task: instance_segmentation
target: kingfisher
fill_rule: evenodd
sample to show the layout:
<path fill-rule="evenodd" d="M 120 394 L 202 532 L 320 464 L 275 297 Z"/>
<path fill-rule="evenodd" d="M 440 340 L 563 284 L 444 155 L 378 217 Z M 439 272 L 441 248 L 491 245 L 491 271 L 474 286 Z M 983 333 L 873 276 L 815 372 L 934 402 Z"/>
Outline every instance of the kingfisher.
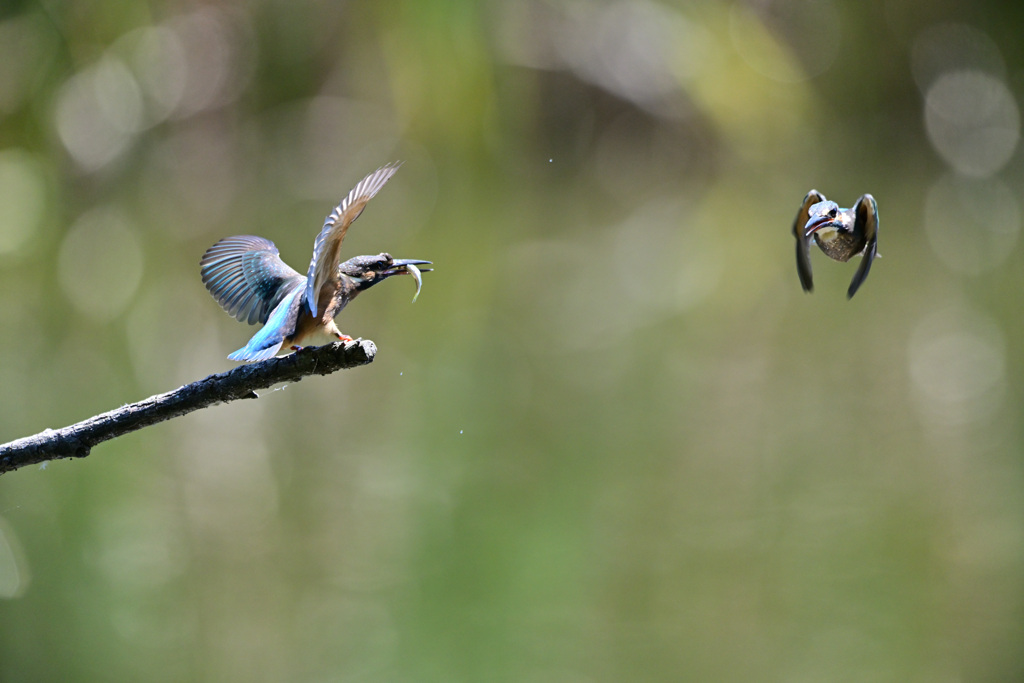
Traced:
<path fill-rule="evenodd" d="M 273 358 L 283 347 L 298 351 L 301 343 L 318 334 L 344 341 L 353 339 L 339 330 L 334 319 L 359 293 L 394 275 L 410 274 L 416 283 L 415 303 L 422 285 L 421 273 L 433 270 L 418 267 L 432 262 L 418 259 L 396 259 L 387 253 L 359 256 L 340 263 L 340 248 L 347 231 L 369 202 L 401 166 L 401 161 L 385 165 L 363 178 L 328 216 L 314 242 L 313 253 L 306 276 L 285 265 L 274 242 L 258 236 L 242 235 L 221 239 L 205 252 L 200 262 L 202 280 L 214 299 L 237 320 L 251 324 L 258 322 L 264 325 L 245 346 L 229 355 L 230 360 L 252 362 Z"/>
<path fill-rule="evenodd" d="M 803 290 L 811 293 L 813 286 L 809 249 L 812 239 L 826 255 L 834 260 L 845 262 L 858 254 L 863 258 L 851 281 L 846 298 L 851 299 L 866 278 L 877 253 L 878 210 L 876 201 L 871 194 L 862 194 L 852 209 L 843 209 L 813 188 L 805 197 L 794 221 L 793 232 L 796 239 L 796 252 L 797 270 Z"/>

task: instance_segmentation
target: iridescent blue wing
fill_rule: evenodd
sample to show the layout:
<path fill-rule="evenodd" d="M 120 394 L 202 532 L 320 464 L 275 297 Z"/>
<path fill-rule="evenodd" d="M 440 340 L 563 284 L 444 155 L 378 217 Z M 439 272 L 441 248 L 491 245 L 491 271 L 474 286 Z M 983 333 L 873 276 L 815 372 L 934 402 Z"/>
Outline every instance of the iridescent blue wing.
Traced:
<path fill-rule="evenodd" d="M 809 219 L 809 210 L 813 205 L 826 200 L 820 192 L 812 189 L 805 197 L 794 221 L 793 232 L 796 239 L 796 258 L 798 274 L 803 290 L 810 293 L 813 289 L 813 283 L 809 249 L 812 237 L 806 237 L 804 233 L 805 226 Z"/>
<path fill-rule="evenodd" d="M 251 362 L 266 360 L 276 355 L 282 346 L 284 339 L 294 331 L 303 299 L 303 288 L 304 278 L 292 281 L 276 307 L 272 310 L 265 324 L 250 340 L 245 347 L 234 352 L 227 357 L 232 360 Z"/>
<path fill-rule="evenodd" d="M 848 299 L 852 297 L 867 277 L 874 259 L 877 255 L 877 234 L 879 221 L 877 204 L 872 195 L 866 194 L 860 198 L 855 206 L 855 222 L 854 233 L 863 234 L 866 241 L 864 250 L 862 254 L 862 260 L 852 280 L 848 290 Z"/>
<path fill-rule="evenodd" d="M 321 231 L 315 239 L 313 253 L 308 271 L 305 295 L 312 314 L 317 315 L 317 296 L 322 286 L 333 276 L 340 262 L 340 247 L 350 225 L 360 215 L 368 201 L 373 197 L 394 174 L 402 163 L 396 162 L 384 166 L 368 175 L 355 186 L 346 197 L 328 216 Z"/>
<path fill-rule="evenodd" d="M 238 320 L 249 324 L 266 323 L 271 312 L 296 282 L 305 282 L 305 278 L 282 261 L 274 243 L 261 237 L 244 235 L 230 237 L 220 240 L 206 251 L 201 260 L 201 273 L 203 282 L 214 298 L 227 312 Z"/>

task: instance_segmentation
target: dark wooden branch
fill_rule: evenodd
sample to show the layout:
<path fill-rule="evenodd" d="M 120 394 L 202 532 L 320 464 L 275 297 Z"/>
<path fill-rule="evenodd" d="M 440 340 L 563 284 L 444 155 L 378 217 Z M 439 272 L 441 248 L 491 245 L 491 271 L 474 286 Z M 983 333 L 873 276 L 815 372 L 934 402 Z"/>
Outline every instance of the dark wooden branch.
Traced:
<path fill-rule="evenodd" d="M 374 342 L 367 340 L 356 340 L 317 347 L 308 347 L 289 355 L 239 367 L 183 386 L 173 391 L 157 395 L 96 416 L 59 430 L 48 429 L 38 434 L 0 445 L 0 474 L 26 466 L 54 459 L 86 457 L 94 445 L 124 434 L 210 406 L 244 398 L 259 398 L 255 391 L 283 382 L 296 382 L 311 374 L 323 375 L 373 362 L 376 352 Z"/>

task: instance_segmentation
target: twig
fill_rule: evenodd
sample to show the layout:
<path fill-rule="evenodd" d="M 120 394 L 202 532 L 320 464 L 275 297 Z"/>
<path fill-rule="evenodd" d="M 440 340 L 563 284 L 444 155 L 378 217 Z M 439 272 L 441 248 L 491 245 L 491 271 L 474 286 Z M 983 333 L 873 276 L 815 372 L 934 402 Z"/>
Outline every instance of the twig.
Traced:
<path fill-rule="evenodd" d="M 183 386 L 178 389 L 151 397 L 96 416 L 59 430 L 48 429 L 38 434 L 0 445 L 0 474 L 26 466 L 54 459 L 86 457 L 94 445 L 124 434 L 213 405 L 246 398 L 259 398 L 255 391 L 282 382 L 296 382 L 311 374 L 323 375 L 373 362 L 376 352 L 376 345 L 368 339 L 334 343 L 319 347 L 308 347 L 289 355 L 239 367 Z"/>

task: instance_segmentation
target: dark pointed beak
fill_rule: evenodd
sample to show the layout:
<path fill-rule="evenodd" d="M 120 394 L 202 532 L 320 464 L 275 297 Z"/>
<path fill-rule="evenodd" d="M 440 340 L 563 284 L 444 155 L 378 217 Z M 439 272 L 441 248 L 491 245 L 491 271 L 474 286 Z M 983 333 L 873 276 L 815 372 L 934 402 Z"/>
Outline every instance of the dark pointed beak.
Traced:
<path fill-rule="evenodd" d="M 408 259 L 393 259 L 393 265 L 383 273 L 388 276 L 408 273 L 412 272 L 406 266 L 432 265 L 432 262 L 426 260 Z M 416 268 L 420 272 L 431 272 L 433 268 Z"/>
<path fill-rule="evenodd" d="M 811 237 L 815 232 L 831 223 L 834 219 L 827 216 L 818 216 L 810 219 L 805 226 L 804 231 L 804 237 Z"/>

